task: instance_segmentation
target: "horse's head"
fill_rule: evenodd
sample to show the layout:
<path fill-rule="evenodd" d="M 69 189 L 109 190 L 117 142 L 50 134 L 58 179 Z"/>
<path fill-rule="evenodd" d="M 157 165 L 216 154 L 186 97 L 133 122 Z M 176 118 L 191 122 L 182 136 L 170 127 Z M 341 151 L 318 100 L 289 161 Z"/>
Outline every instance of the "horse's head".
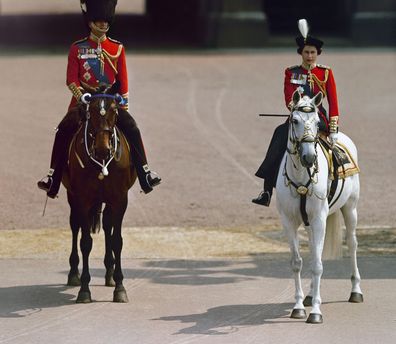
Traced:
<path fill-rule="evenodd" d="M 315 162 L 317 155 L 316 148 L 319 120 L 318 111 L 318 107 L 321 103 L 324 95 L 320 92 L 314 97 L 312 99 L 307 96 L 301 97 L 301 94 L 296 90 L 293 95 L 292 103 L 293 105 L 290 117 L 289 118 L 289 138 L 292 148 L 288 150 L 294 154 L 298 154 L 301 164 L 305 167 L 312 167 Z"/>
<path fill-rule="evenodd" d="M 105 93 L 105 92 L 91 95 L 89 94 L 83 94 L 83 101 L 87 106 L 87 120 L 89 124 L 89 135 L 92 141 L 91 148 L 91 154 L 100 161 L 108 159 L 114 153 L 113 136 L 114 134 L 118 111 L 118 106 L 122 99 L 119 95 L 113 95 Z"/>

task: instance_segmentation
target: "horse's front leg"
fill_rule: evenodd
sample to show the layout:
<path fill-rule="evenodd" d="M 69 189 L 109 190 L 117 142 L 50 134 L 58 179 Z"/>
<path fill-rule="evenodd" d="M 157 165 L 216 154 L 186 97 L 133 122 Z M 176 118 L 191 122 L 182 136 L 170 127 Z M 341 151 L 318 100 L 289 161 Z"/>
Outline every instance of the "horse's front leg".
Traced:
<path fill-rule="evenodd" d="M 312 279 L 311 283 L 312 301 L 312 309 L 310 314 L 306 322 L 315 324 L 322 323 L 323 319 L 322 314 L 320 308 L 321 305 L 320 286 L 321 277 L 323 273 L 322 254 L 324 242 L 325 235 L 326 221 L 326 216 L 319 216 L 310 220 L 310 240 L 311 262 L 311 267 Z"/>
<path fill-rule="evenodd" d="M 70 270 L 68 275 L 68 279 L 67 286 L 80 286 L 81 284 L 79 272 L 78 267 L 79 262 L 78 247 L 78 241 L 79 223 L 78 218 L 75 211 L 71 208 L 70 219 L 70 225 L 72 233 L 72 248 L 71 253 L 69 258 Z"/>
<path fill-rule="evenodd" d="M 303 303 L 304 295 L 302 287 L 301 278 L 301 274 L 303 263 L 303 261 L 299 251 L 299 247 L 298 230 L 299 224 L 296 220 L 292 220 L 287 217 L 283 214 L 281 217 L 283 226 L 287 234 L 291 253 L 291 260 L 290 262 L 295 282 L 295 304 L 292 312 L 290 316 L 291 318 L 300 319 L 306 319 L 306 314 L 305 309 Z"/>
<path fill-rule="evenodd" d="M 114 253 L 115 263 L 114 275 L 113 275 L 115 283 L 115 289 L 113 295 L 113 302 L 118 302 L 125 303 L 129 302 L 126 290 L 123 285 L 123 275 L 121 265 L 121 253 L 123 245 L 123 239 L 121 233 L 122 222 L 123 218 L 126 208 L 127 204 L 127 200 L 125 200 L 125 204 L 121 206 L 117 213 L 113 213 L 113 219 L 114 223 L 113 232 L 111 238 L 112 249 Z"/>
<path fill-rule="evenodd" d="M 114 270 L 114 264 L 115 262 L 112 250 L 111 238 L 113 226 L 112 220 L 111 213 L 108 206 L 106 206 L 103 213 L 103 227 L 105 235 L 105 252 L 104 263 L 106 270 L 105 281 L 105 285 L 111 287 L 115 287 L 115 282 L 113 278 Z"/>
<path fill-rule="evenodd" d="M 91 277 L 89 271 L 89 256 L 92 249 L 92 242 L 93 242 L 90 231 L 90 227 L 88 224 L 88 220 L 82 227 L 82 234 L 80 242 L 80 248 L 82 253 L 83 263 L 83 267 L 81 277 L 81 286 L 76 302 L 79 303 L 91 303 L 91 294 L 89 288 L 89 284 Z"/>

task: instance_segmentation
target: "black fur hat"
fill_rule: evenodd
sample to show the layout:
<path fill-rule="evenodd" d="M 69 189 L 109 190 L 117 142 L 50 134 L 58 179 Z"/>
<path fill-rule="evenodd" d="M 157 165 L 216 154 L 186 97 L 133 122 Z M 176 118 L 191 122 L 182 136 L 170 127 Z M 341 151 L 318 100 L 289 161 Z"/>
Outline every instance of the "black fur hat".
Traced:
<path fill-rule="evenodd" d="M 115 14 L 115 8 L 117 4 L 117 0 L 80 0 L 81 8 L 85 19 L 87 23 L 91 21 L 100 21 L 102 20 L 107 22 L 111 25 L 113 23 Z"/>

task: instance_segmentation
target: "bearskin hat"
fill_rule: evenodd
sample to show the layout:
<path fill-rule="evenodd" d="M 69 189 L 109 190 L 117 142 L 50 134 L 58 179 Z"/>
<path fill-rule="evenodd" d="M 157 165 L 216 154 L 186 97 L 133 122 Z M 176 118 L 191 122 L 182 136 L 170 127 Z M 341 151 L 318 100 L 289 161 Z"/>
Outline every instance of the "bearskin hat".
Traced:
<path fill-rule="evenodd" d="M 309 35 L 309 29 L 307 21 L 304 19 L 300 19 L 298 22 L 298 27 L 301 34 L 301 35 L 296 38 L 296 42 L 298 46 L 297 52 L 301 55 L 303 48 L 307 45 L 311 46 L 315 46 L 319 56 L 321 53 L 322 49 L 321 49 L 324 43 L 324 42 L 319 39 L 316 38 Z"/>
<path fill-rule="evenodd" d="M 102 20 L 112 24 L 114 20 L 115 12 L 115 8 L 117 4 L 117 0 L 80 0 L 81 8 L 85 19 L 87 23 L 91 21 L 100 21 Z"/>

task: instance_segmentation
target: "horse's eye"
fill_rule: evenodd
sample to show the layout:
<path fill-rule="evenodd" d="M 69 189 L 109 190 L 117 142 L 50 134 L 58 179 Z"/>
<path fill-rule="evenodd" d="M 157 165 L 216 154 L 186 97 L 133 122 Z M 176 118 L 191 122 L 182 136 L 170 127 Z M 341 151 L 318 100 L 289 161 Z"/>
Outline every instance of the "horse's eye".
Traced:
<path fill-rule="evenodd" d="M 293 125 L 294 124 L 298 124 L 298 120 L 294 118 L 292 120 Z"/>

